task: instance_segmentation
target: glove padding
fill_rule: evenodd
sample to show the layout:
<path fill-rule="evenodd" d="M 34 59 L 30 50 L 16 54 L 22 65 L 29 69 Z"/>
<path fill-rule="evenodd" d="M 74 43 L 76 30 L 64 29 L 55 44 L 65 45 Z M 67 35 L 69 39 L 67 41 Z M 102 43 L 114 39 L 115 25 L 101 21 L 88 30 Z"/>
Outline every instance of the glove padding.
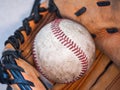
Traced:
<path fill-rule="evenodd" d="M 92 35 L 93 36 L 97 47 L 109 57 L 116 65 L 120 67 L 120 42 L 119 44 L 120 38 L 120 32 L 119 34 L 120 28 L 120 17 L 119 19 L 120 13 L 120 0 L 53 0 L 59 11 L 60 15 L 64 18 L 68 18 L 73 20 L 81 24 L 87 28 L 88 30 Z"/>

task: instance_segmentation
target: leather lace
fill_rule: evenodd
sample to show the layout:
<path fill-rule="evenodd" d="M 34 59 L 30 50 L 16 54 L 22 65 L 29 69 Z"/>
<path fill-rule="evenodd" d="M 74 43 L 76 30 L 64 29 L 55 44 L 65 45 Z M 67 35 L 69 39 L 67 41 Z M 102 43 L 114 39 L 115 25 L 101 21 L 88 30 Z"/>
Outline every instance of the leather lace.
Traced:
<path fill-rule="evenodd" d="M 23 21 L 23 25 L 13 33 L 15 34 L 11 36 L 7 39 L 9 40 L 6 40 L 5 44 L 6 46 L 9 42 L 15 49 L 16 50 L 7 50 L 2 53 L 2 57 L 0 61 L 0 83 L 5 84 L 7 84 L 8 85 L 7 90 L 12 90 L 12 87 L 9 85 L 16 84 L 17 84 L 20 89 L 21 90 L 32 90 L 31 86 L 34 87 L 34 83 L 30 81 L 26 80 L 25 79 L 23 75 L 20 73 L 25 71 L 24 70 L 24 69 L 18 66 L 16 62 L 16 60 L 20 60 L 17 58 L 20 58 L 24 60 L 24 58 L 22 56 L 20 49 L 20 45 L 24 43 L 24 37 L 22 33 L 20 32 L 24 30 L 27 36 L 29 36 L 32 30 L 29 24 L 29 21 L 34 20 L 35 23 L 37 23 L 42 19 L 42 15 L 39 13 L 44 12 L 48 10 L 50 12 L 55 12 L 58 17 L 61 17 L 57 8 L 53 1 L 54 0 L 49 0 L 49 8 L 47 9 L 40 7 L 40 1 L 42 0 L 35 0 L 34 4 L 29 17 L 25 18 Z M 13 77 L 13 79 L 10 78 L 9 74 L 11 74 Z M 10 73 L 8 73 L 7 71 L 8 69 Z"/>
<path fill-rule="evenodd" d="M 24 42 L 24 38 L 22 33 L 20 32 L 23 30 L 25 31 L 27 36 L 30 35 L 31 31 L 31 28 L 29 24 L 29 21 L 34 20 L 35 23 L 38 23 L 42 17 L 43 16 L 39 13 L 42 12 L 43 12 L 47 10 L 48 9 L 38 7 L 40 6 L 40 0 L 36 0 L 33 6 L 33 8 L 29 17 L 24 19 L 23 22 L 23 26 L 19 28 L 19 29 L 14 32 L 14 35 L 10 36 L 8 39 L 7 41 L 6 39 L 5 45 L 9 43 L 16 49 L 14 50 L 7 50 L 2 53 L 2 57 L 0 61 L 0 81 L 2 84 L 6 84 L 8 85 L 7 90 L 12 90 L 11 84 L 17 84 L 20 89 L 21 90 L 31 90 L 33 89 L 29 86 L 34 86 L 34 85 L 31 81 L 25 80 L 25 79 L 21 73 L 22 72 L 24 72 L 24 69 L 18 66 L 16 62 L 16 60 L 20 60 L 17 58 L 21 58 L 23 59 L 21 52 L 19 49 L 20 48 L 20 44 L 23 44 Z M 6 71 L 9 70 L 9 71 L 12 75 L 14 79 L 11 79 L 8 72 Z"/>

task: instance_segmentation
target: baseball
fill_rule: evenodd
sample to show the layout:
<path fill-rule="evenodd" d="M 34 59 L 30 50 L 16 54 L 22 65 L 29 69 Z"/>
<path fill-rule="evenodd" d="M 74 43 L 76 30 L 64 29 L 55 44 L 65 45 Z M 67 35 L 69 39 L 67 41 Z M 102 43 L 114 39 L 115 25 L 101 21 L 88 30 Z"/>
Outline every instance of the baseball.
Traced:
<path fill-rule="evenodd" d="M 77 23 L 67 19 L 55 19 L 55 20 L 48 24 L 43 27 L 36 36 L 34 41 L 33 50 L 34 61 L 39 72 L 49 80 L 59 83 L 70 83 L 75 81 L 81 78 L 91 66 L 93 61 L 95 58 L 95 45 L 93 40 L 91 36 L 87 30 L 81 25 Z"/>

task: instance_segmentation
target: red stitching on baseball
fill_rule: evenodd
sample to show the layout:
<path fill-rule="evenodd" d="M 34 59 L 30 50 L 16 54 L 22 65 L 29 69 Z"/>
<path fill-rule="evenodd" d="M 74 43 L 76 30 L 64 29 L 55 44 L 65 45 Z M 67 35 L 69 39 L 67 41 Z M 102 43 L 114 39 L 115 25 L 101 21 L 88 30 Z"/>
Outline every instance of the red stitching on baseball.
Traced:
<path fill-rule="evenodd" d="M 36 69 L 47 79 L 49 80 L 47 76 L 47 75 L 44 74 L 41 68 L 41 66 L 39 66 L 38 61 L 38 57 L 37 59 L 36 54 L 37 56 L 36 51 L 33 43 L 33 56 Z"/>
<path fill-rule="evenodd" d="M 82 67 L 81 73 L 80 73 L 79 77 L 75 78 L 73 81 L 67 82 L 69 83 L 77 80 L 84 75 L 85 72 L 87 71 L 88 65 L 87 57 L 86 56 L 82 49 L 77 45 L 75 45 L 77 44 L 73 42 L 75 41 L 73 41 L 68 37 L 66 36 L 64 32 L 60 29 L 59 25 L 62 19 L 58 19 L 54 20 L 51 24 L 51 29 L 56 38 L 62 43 L 60 44 L 63 44 L 65 46 L 75 54 L 80 61 L 83 66 Z"/>

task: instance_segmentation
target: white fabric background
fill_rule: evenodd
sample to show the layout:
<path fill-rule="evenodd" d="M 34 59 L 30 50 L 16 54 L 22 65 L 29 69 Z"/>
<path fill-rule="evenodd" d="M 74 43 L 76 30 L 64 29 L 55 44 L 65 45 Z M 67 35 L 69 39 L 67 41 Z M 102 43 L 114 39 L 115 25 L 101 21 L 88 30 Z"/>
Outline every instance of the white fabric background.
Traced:
<path fill-rule="evenodd" d="M 22 21 L 24 18 L 29 16 L 29 14 L 31 11 L 33 4 L 33 2 L 36 0 L 0 0 L 0 57 L 1 59 L 1 54 L 3 50 L 5 40 L 7 40 L 7 38 L 11 35 L 13 35 L 14 31 L 19 28 L 22 24 Z M 6 85 L 0 84 L 0 90 L 6 90 Z"/>

